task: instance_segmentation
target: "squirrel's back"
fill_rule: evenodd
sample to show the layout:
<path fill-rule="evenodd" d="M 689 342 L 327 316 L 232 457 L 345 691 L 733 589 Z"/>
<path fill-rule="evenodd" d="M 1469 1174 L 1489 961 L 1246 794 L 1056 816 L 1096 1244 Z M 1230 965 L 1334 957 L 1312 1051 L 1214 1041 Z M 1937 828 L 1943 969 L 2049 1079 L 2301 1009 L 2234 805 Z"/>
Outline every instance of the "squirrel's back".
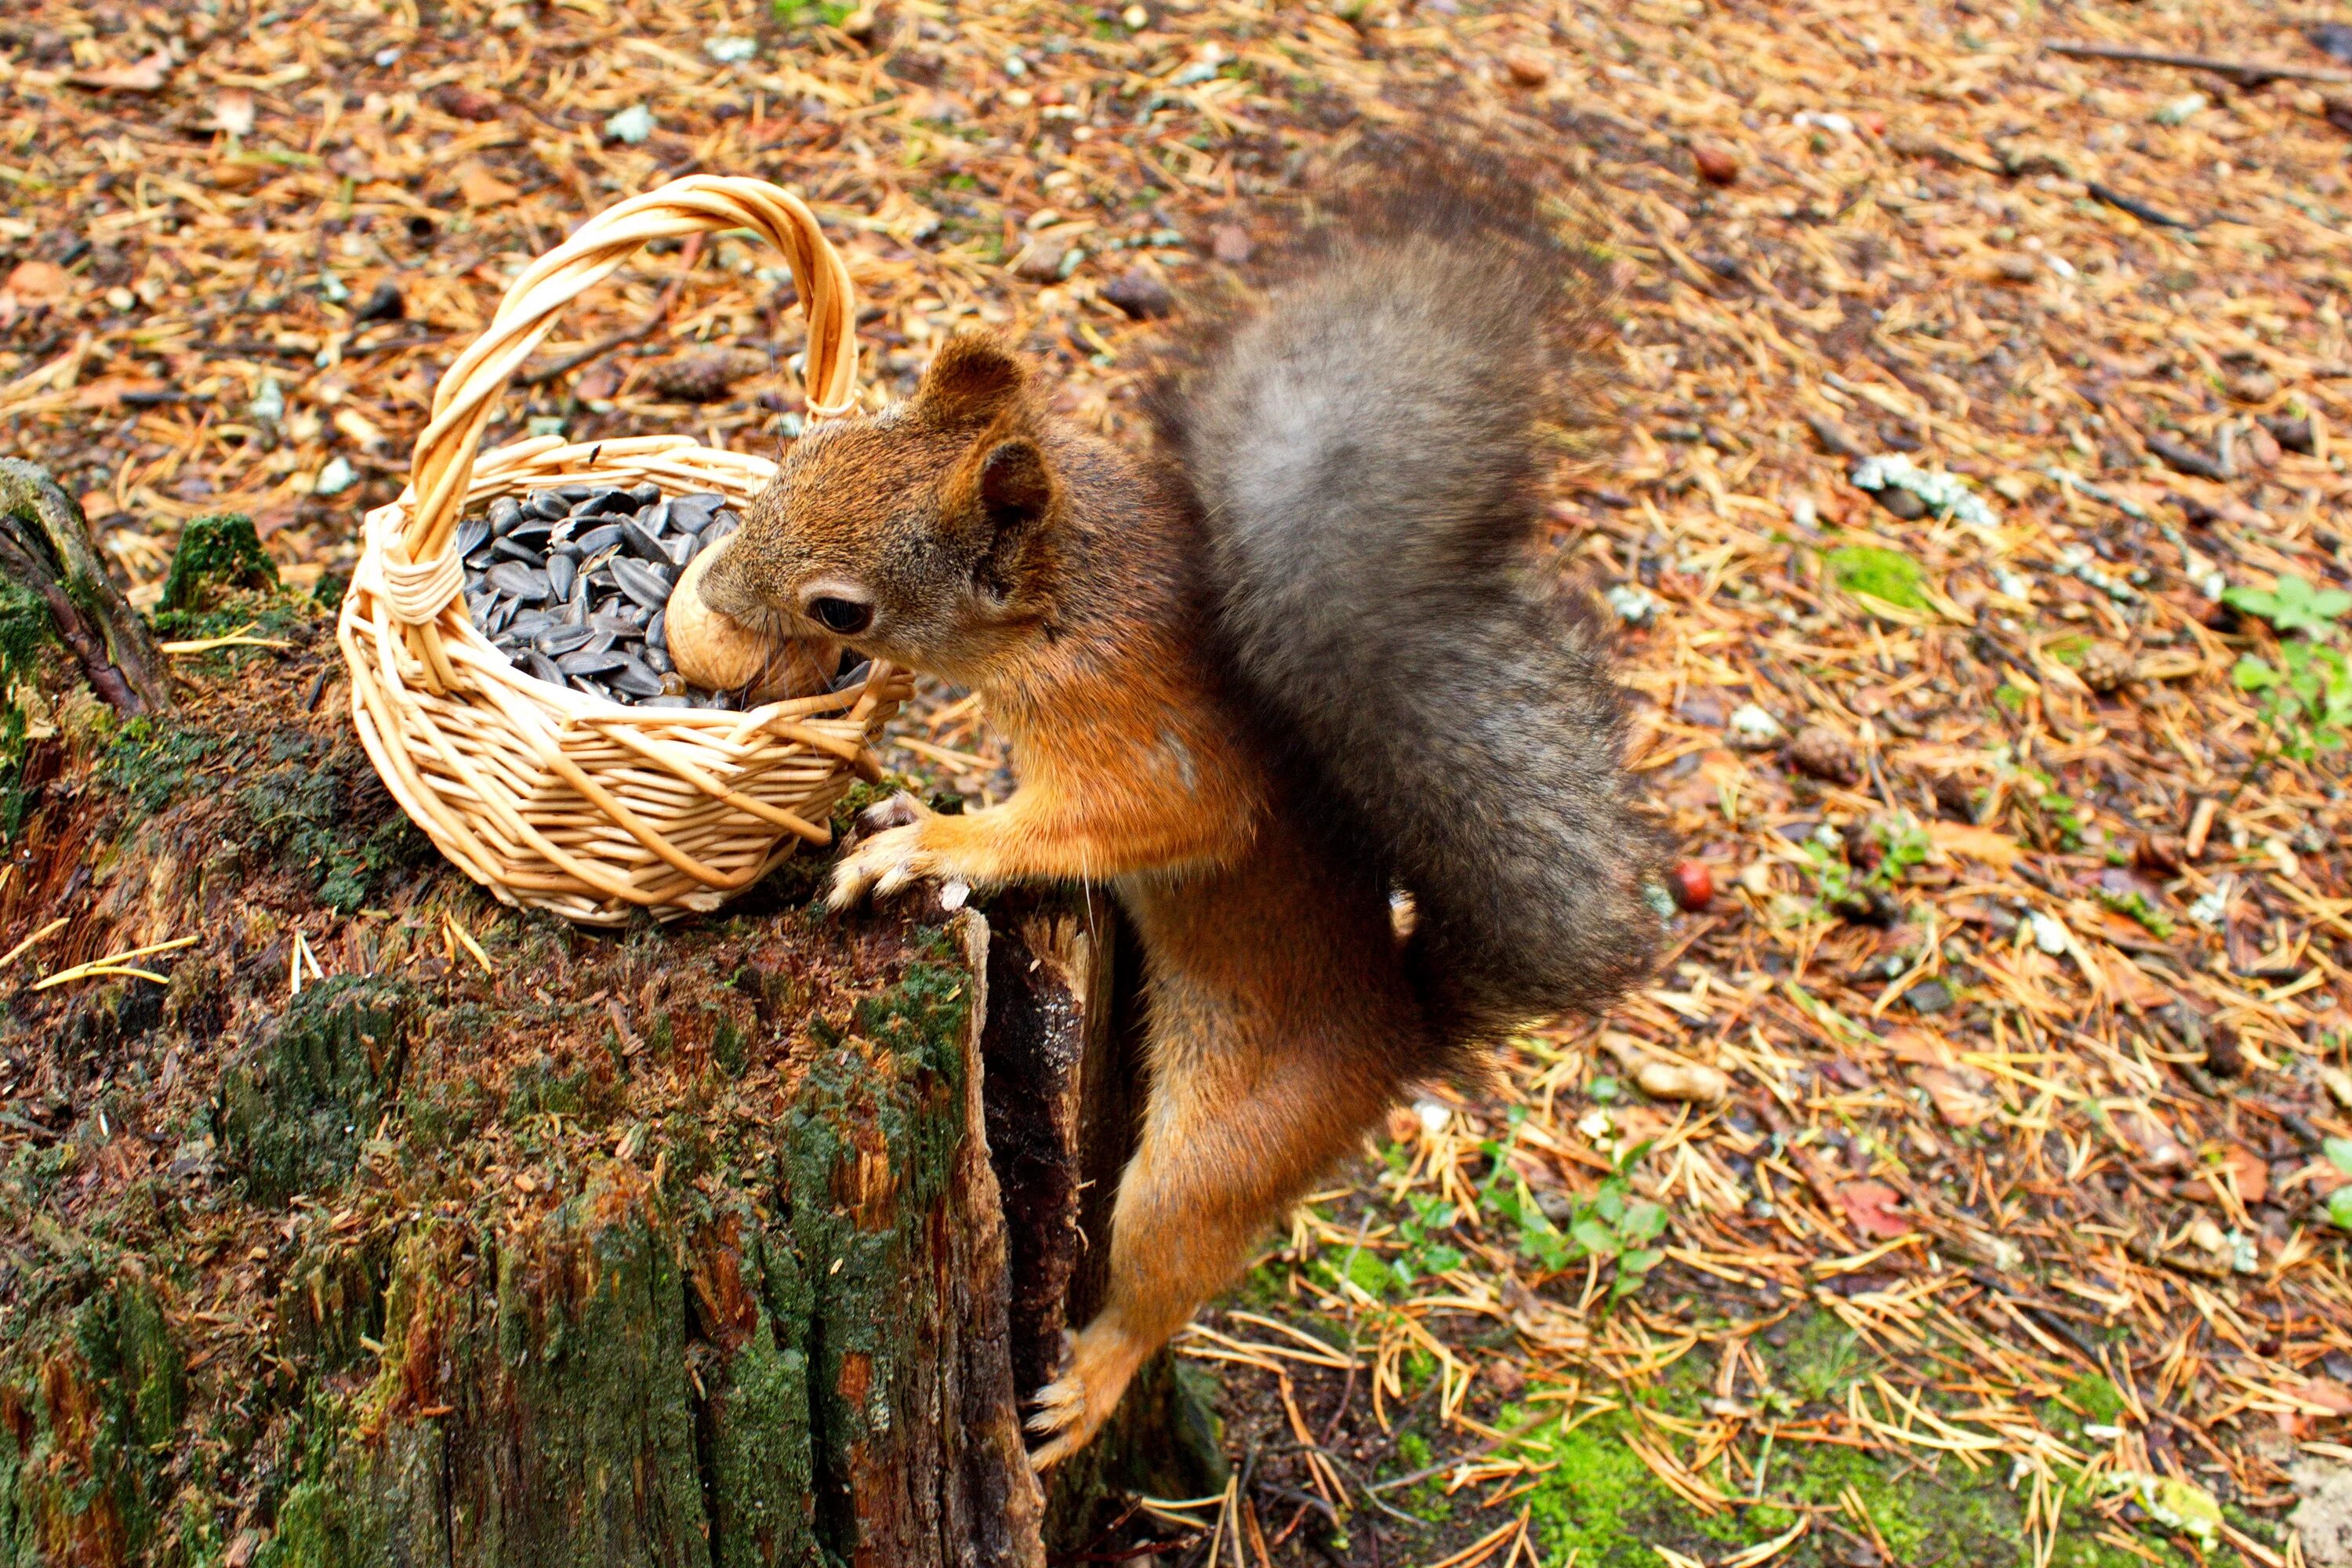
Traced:
<path fill-rule="evenodd" d="M 1599 298 L 1584 267 L 1541 223 L 1533 195 L 1507 181 L 1457 168 L 1423 172 L 1418 197 L 1362 205 L 1328 232 L 1263 310 L 1233 329 L 1161 402 L 1161 419 L 1202 510 L 1221 628 L 1240 677 L 1270 729 L 1290 743 L 1307 784 L 1337 802 L 1336 823 L 1414 898 L 1417 980 L 1448 1037 L 1472 1040 L 1549 1014 L 1601 1005 L 1646 971 L 1661 930 L 1640 886 L 1655 863 L 1652 834 L 1630 808 L 1622 758 L 1622 710 L 1591 612 L 1542 576 L 1535 560 L 1546 422 L 1570 390 Z"/>

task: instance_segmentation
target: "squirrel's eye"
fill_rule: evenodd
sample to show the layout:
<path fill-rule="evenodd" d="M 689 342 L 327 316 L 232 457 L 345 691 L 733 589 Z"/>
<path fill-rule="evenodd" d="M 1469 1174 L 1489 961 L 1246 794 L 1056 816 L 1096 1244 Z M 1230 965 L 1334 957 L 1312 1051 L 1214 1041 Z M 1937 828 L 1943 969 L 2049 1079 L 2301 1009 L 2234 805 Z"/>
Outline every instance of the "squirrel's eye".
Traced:
<path fill-rule="evenodd" d="M 843 636 L 853 636 L 866 630 L 873 619 L 872 607 L 868 605 L 836 597 L 819 597 L 811 601 L 807 607 L 809 615 L 831 631 Z"/>

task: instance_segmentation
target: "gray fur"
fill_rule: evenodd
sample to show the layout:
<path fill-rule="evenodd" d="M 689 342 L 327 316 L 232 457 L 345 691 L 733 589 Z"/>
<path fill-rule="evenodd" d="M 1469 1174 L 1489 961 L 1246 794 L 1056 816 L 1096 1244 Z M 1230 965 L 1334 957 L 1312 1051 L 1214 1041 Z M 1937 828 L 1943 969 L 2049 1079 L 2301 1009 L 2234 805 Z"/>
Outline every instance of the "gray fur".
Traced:
<path fill-rule="evenodd" d="M 1247 689 L 1272 726 L 1297 742 L 1317 784 L 1349 804 L 1355 837 L 1413 897 L 1419 913 L 1413 958 L 1438 1025 L 1454 1042 L 1484 1037 L 1538 1017 L 1604 1004 L 1647 970 L 1661 928 L 1640 890 L 1657 847 L 1627 801 L 1620 703 L 1591 614 L 1540 581 L 1532 558 L 1541 452 L 1535 426 L 1560 389 L 1560 348 L 1591 312 L 1591 288 L 1559 245 L 1524 215 L 1458 196 L 1324 252 L 1210 355 L 1168 414 L 1207 529 L 1222 630 Z"/>

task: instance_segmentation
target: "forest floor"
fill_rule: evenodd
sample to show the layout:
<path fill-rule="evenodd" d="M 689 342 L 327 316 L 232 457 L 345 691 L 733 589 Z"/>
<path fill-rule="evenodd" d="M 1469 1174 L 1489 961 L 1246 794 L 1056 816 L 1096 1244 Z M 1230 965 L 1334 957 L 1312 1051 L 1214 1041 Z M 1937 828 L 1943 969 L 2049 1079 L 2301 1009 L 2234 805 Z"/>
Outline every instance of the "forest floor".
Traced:
<path fill-rule="evenodd" d="M 686 172 L 761 174 L 808 195 L 851 263 L 874 397 L 903 394 L 942 334 L 968 321 L 1003 329 L 1047 363 L 1067 413 L 1126 434 L 1171 302 L 1269 254 L 1316 176 L 1368 133 L 1448 121 L 1556 170 L 1617 285 L 1616 450 L 1560 484 L 1556 531 L 1622 619 L 1637 763 L 1684 858 L 1665 970 L 1610 1017 L 1519 1041 L 1483 1094 L 1430 1089 L 1183 1342 L 1234 1466 L 1223 1494 L 1141 1503 L 1092 1561 L 1156 1541 L 1175 1563 L 1933 1567 L 1939 1563 L 2352 1564 L 2352 1058 L 2341 748 L 2352 728 L 2343 439 L 2352 439 L 2347 237 L 2352 36 L 2331 5 L 1943 2 L 1902 8 L 1822 2 L 1268 5 L 756 6 L 740 0 L 248 4 L 26 0 L 0 24 L 0 447 L 56 470 L 151 605 L 179 527 L 202 513 L 250 512 L 289 583 L 333 591 L 365 510 L 396 494 L 436 379 L 522 267 L 593 210 Z M 730 237 L 646 256 L 583 303 L 542 357 L 635 332 L 513 395 L 501 439 L 668 431 L 761 450 L 799 426 L 785 364 L 802 330 L 780 260 Z M 933 788 L 1000 792 L 1006 759 L 969 700 L 929 692 L 890 758 Z M 2067 41 L 2273 65 L 2284 77 L 2060 54 Z"/>

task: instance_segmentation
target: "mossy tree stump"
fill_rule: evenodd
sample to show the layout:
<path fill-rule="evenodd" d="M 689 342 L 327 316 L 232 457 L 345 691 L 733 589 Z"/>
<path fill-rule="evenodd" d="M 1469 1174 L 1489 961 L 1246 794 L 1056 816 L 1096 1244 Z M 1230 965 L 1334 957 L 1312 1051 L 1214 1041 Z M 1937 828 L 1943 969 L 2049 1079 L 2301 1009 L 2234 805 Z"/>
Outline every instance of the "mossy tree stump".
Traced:
<path fill-rule="evenodd" d="M 0 894 L 0 952 L 39 933 L 0 978 L 0 1564 L 1042 1564 L 1048 1548 L 1081 1547 L 1130 1485 L 1181 1494 L 1208 1485 L 1214 1455 L 1162 1364 L 1115 1428 L 1044 1495 L 1025 1465 L 1019 1405 L 1099 1288 L 1086 1268 L 1131 1135 L 1131 990 L 1110 910 L 1074 893 L 1010 901 L 988 914 L 918 910 L 835 922 L 812 912 L 823 859 L 791 867 L 724 919 L 605 937 L 502 909 L 440 864 L 396 815 L 349 735 L 331 634 L 315 605 L 264 589 L 219 609 L 291 650 L 233 649 L 181 661 L 175 711 L 130 721 L 62 695 L 75 671 L 52 659 L 60 733 L 41 747 Z M 192 935 L 194 943 L 41 989 L 39 980 L 125 950 Z"/>

